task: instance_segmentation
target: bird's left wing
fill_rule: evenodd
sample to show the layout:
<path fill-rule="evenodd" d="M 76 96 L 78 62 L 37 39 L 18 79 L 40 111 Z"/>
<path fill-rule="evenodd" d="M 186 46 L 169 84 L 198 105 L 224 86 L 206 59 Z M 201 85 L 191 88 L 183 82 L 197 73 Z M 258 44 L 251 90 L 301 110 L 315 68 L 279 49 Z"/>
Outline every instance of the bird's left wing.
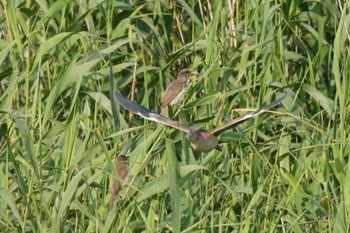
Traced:
<path fill-rule="evenodd" d="M 171 120 L 162 115 L 155 112 L 149 109 L 148 109 L 141 105 L 135 102 L 131 101 L 119 93 L 117 91 L 114 95 L 114 97 L 119 104 L 130 111 L 135 113 L 148 120 L 154 121 L 158 123 L 164 124 L 182 131 L 188 133 L 190 132 L 191 128 L 181 124 L 179 122 Z"/>

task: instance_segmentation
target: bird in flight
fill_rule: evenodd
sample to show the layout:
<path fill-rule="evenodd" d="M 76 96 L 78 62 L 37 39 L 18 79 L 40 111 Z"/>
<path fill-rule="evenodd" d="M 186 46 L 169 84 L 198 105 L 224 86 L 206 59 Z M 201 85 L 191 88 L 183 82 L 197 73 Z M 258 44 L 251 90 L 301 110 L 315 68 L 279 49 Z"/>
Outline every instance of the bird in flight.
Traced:
<path fill-rule="evenodd" d="M 255 111 L 229 121 L 221 126 L 211 130 L 207 130 L 203 129 L 196 130 L 194 129 L 167 118 L 164 116 L 151 110 L 146 108 L 135 102 L 131 101 L 119 93 L 117 91 L 114 95 L 114 97 L 119 104 L 130 111 L 135 113 L 148 120 L 163 124 L 177 129 L 186 133 L 189 140 L 193 149 L 199 152 L 209 152 L 214 149 L 220 150 L 219 143 L 217 136 L 224 131 L 230 128 L 234 127 L 267 110 L 274 107 L 283 101 L 287 97 L 288 93 L 279 98 L 267 105 Z"/>
<path fill-rule="evenodd" d="M 188 86 L 190 82 L 191 78 L 194 74 L 190 72 L 191 71 L 185 68 L 180 71 L 176 79 L 168 85 L 166 89 L 162 100 L 161 109 L 161 114 L 165 113 L 166 107 L 169 105 L 173 105 L 181 103 L 183 100 Z"/>

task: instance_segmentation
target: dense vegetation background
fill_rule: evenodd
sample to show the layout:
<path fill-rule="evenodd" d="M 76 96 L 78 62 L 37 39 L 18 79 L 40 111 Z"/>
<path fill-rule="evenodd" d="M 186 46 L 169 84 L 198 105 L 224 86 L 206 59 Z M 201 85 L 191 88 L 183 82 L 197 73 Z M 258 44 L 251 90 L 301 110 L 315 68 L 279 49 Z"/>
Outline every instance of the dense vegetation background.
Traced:
<path fill-rule="evenodd" d="M 143 1 L 20 1 L 1 1 L 0 14 L 0 229 L 5 232 L 272 232 L 349 232 L 350 192 L 350 159 L 349 117 L 350 109 L 350 55 L 349 43 L 350 1 L 306 1 L 298 0 L 276 1 Z M 221 135 L 224 150 L 202 154 L 199 161 L 194 160 L 190 145 L 183 133 L 144 120 L 136 115 L 132 116 L 113 101 L 112 93 L 117 90 L 129 98 L 156 111 L 160 111 L 160 102 L 166 85 L 173 80 L 179 70 L 187 66 L 197 73 L 182 107 L 173 107 L 171 118 L 197 128 L 212 128 L 272 101 L 286 92 L 290 92 L 289 97 L 271 113 L 263 115 Z M 126 155 L 129 176 L 122 181 L 113 162 L 120 153 Z M 109 190 L 113 178 L 120 181 L 124 187 L 117 195 L 111 210 L 108 205 L 112 194 Z"/>

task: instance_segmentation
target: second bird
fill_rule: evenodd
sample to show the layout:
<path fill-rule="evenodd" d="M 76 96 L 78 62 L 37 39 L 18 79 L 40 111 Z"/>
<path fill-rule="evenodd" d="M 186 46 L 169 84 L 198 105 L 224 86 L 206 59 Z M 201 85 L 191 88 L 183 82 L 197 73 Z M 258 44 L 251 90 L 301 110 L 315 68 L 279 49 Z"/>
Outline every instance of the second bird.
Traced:
<path fill-rule="evenodd" d="M 190 82 L 191 78 L 191 77 L 195 75 L 188 70 L 189 69 L 182 69 L 179 73 L 176 79 L 168 85 L 165 91 L 162 102 L 161 106 L 161 110 L 162 114 L 164 114 L 167 106 L 169 105 L 173 105 L 181 103 L 183 100 L 188 86 Z"/>

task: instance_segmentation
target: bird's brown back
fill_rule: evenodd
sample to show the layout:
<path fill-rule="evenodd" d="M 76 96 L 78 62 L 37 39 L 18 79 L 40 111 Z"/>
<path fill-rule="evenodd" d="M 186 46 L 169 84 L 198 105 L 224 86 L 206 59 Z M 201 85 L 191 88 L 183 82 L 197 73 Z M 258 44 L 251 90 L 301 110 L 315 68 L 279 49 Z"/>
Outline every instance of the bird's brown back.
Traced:
<path fill-rule="evenodd" d="M 179 93 L 180 95 L 180 93 L 186 84 L 187 80 L 187 77 L 185 76 L 180 76 L 170 84 L 169 85 L 166 89 L 165 94 L 163 98 L 161 107 L 163 108 L 170 104 Z"/>
<path fill-rule="evenodd" d="M 171 104 L 170 105 L 174 103 L 172 103 L 177 97 L 178 99 L 178 95 L 181 95 L 181 92 L 184 92 L 187 85 L 188 85 L 190 77 L 191 77 L 192 73 L 186 68 L 180 71 L 177 77 L 173 82 L 169 84 L 165 91 L 162 102 L 161 107 L 163 110 L 167 105 Z"/>

